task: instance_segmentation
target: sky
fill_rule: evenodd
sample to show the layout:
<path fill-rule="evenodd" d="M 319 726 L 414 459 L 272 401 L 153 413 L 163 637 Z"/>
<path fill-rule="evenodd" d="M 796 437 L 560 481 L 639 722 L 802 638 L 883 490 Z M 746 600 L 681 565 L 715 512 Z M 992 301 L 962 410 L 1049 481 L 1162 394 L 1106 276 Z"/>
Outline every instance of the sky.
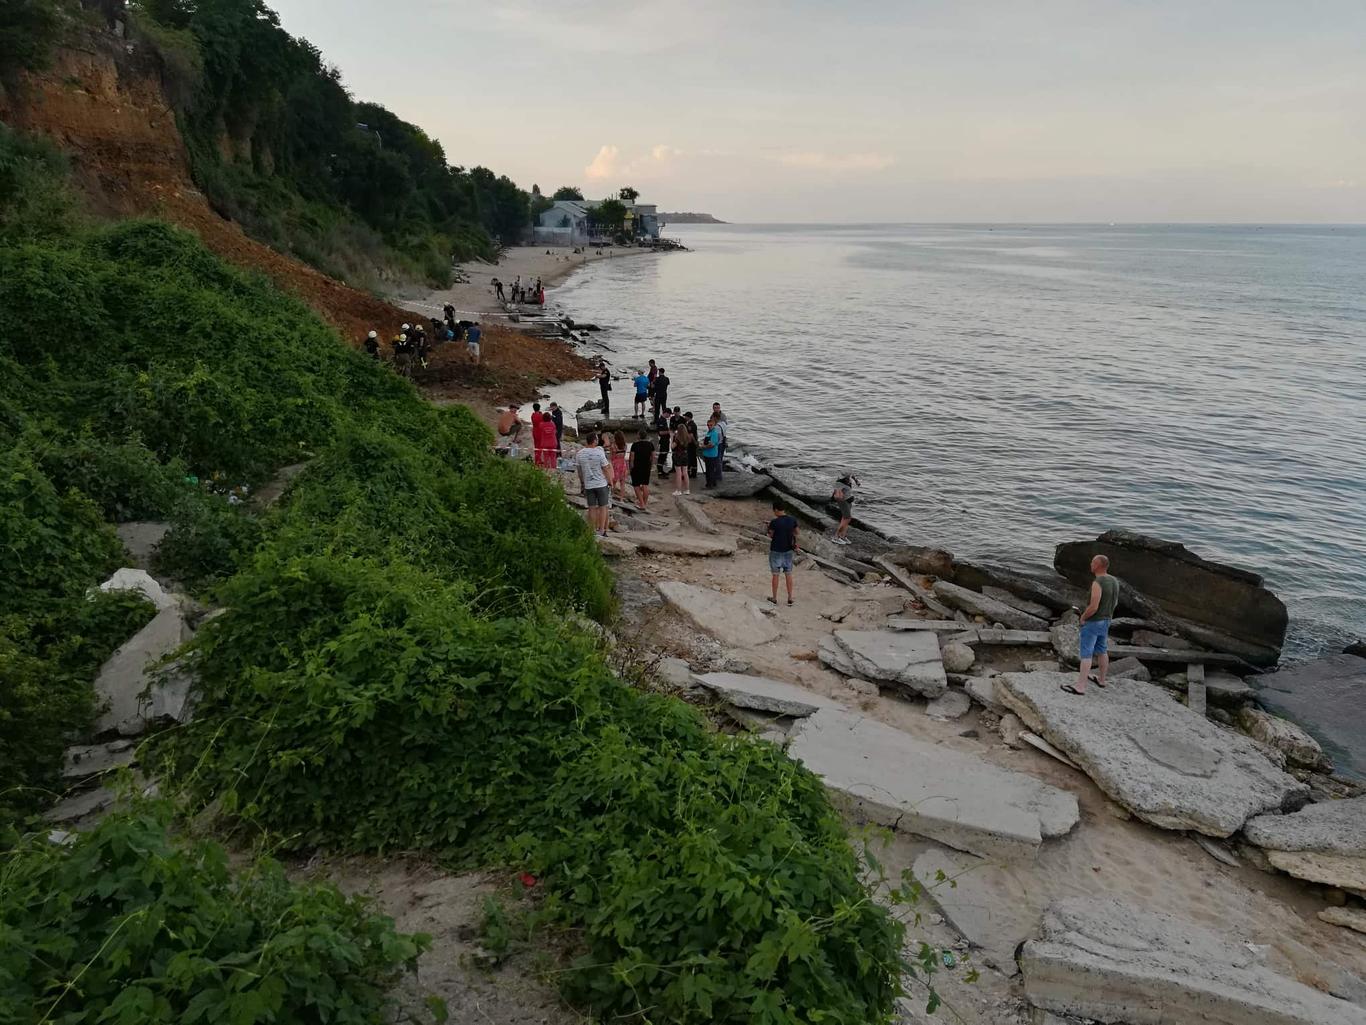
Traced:
<path fill-rule="evenodd" d="M 358 99 L 380 102 L 441 141 L 452 164 L 483 164 L 529 188 L 577 185 L 592 199 L 629 184 L 662 210 L 701 210 L 735 222 L 1366 222 L 1366 4 L 1358 0 L 844 0 L 838 3 L 765 0 L 375 0 L 269 0 L 288 30 L 315 43 Z"/>

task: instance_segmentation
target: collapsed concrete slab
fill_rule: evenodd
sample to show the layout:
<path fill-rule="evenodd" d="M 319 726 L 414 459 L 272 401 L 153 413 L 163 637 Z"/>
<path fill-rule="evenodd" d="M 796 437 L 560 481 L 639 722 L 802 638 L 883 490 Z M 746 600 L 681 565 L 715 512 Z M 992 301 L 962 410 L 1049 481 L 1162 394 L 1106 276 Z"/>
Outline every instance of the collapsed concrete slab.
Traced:
<path fill-rule="evenodd" d="M 114 652 L 101 668 L 94 683 L 95 692 L 104 709 L 93 727 L 96 735 L 112 731 L 128 736 L 139 734 L 158 718 L 184 719 L 190 681 L 187 673 L 173 669 L 161 671 L 157 665 L 188 640 L 191 634 L 179 604 L 173 603 L 160 610 L 147 625 Z"/>
<path fill-rule="evenodd" d="M 930 847 L 915 860 L 912 871 L 931 902 L 938 907 L 947 921 L 973 947 L 982 950 L 984 962 L 1009 976 L 1017 974 L 1016 951 L 1022 942 L 1037 935 L 1045 908 L 1039 896 L 1040 888 L 1021 875 L 1016 867 L 1007 867 L 966 853 Z"/>
<path fill-rule="evenodd" d="M 1068 898 L 1053 905 L 1043 917 L 1043 937 L 1025 942 L 1020 959 L 1027 999 L 1038 1008 L 1109 1023 L 1122 1022 L 1128 1025 L 1307 1025 L 1366 1025 L 1366 1009 L 1326 994 L 1266 968 L 1250 946 L 1175 917 L 1145 911 L 1108 899 Z"/>
<path fill-rule="evenodd" d="M 933 633 L 919 632 L 837 630 L 830 638 L 823 638 L 818 646 L 818 654 L 822 662 L 843 675 L 892 683 L 916 695 L 932 698 L 942 695 L 948 686 L 937 638 Z"/>
<path fill-rule="evenodd" d="M 841 709 L 845 706 L 796 684 L 754 676 L 722 672 L 694 676 L 695 681 L 736 707 L 771 713 L 776 715 L 800 717 L 810 715 L 823 708 Z"/>
<path fill-rule="evenodd" d="M 697 626 L 730 647 L 746 647 L 771 641 L 779 637 L 779 630 L 759 608 L 756 603 L 743 597 L 676 581 L 664 581 L 657 585 L 665 601 L 686 616 Z"/>
<path fill-rule="evenodd" d="M 141 594 L 160 611 L 177 606 L 177 597 L 164 590 L 158 582 L 142 569 L 120 568 L 113 573 L 109 579 L 99 585 L 99 590 L 106 592 L 133 591 Z"/>
<path fill-rule="evenodd" d="M 981 594 L 1044 621 L 1048 621 L 1053 618 L 1052 609 L 1042 604 L 1020 596 L 1007 589 L 990 585 L 985 585 L 980 588 Z"/>
<path fill-rule="evenodd" d="M 1292 814 L 1268 814 L 1255 817 L 1245 825 L 1244 834 L 1250 842 L 1263 849 L 1274 866 L 1296 877 L 1359 892 L 1366 892 L 1366 797 L 1313 803 Z"/>
<path fill-rule="evenodd" d="M 788 753 L 818 775 L 841 803 L 868 821 L 939 841 L 947 846 L 988 857 L 1033 858 L 1045 838 L 1063 836 L 1077 824 L 1079 814 L 1076 796 L 1020 773 L 997 768 L 974 756 L 922 741 L 882 723 L 848 712 L 824 709 L 797 723 Z"/>
<path fill-rule="evenodd" d="M 1217 650 L 1232 651 L 1259 665 L 1275 664 L 1282 646 L 1289 618 L 1284 603 L 1263 585 L 1262 577 L 1256 573 L 1203 559 L 1176 543 L 1125 531 L 1110 531 L 1091 541 L 1058 544 L 1054 560 L 1056 569 L 1075 584 L 1088 587 L 1091 579 L 1089 564 L 1094 555 L 1103 554 L 1111 560 L 1111 573 L 1157 604 L 1163 612 L 1242 642 L 1240 646 L 1212 643 Z M 1191 638 L 1202 643 L 1219 639 L 1204 632 Z M 1192 630 L 1176 630 L 1184 636 L 1191 636 Z"/>
<path fill-rule="evenodd" d="M 949 690 L 940 696 L 928 702 L 925 711 L 932 718 L 946 721 L 961 718 L 969 712 L 971 707 L 971 699 L 965 692 L 957 690 Z"/>
<path fill-rule="evenodd" d="M 1080 697 L 1060 690 L 1061 685 L 1075 682 L 1069 673 L 1005 674 L 996 678 L 996 697 L 1029 726 L 1074 761 L 1108 796 L 1146 821 L 1163 828 L 1194 831 L 1217 837 L 1231 836 L 1253 815 L 1303 806 L 1309 788 L 1275 766 L 1250 738 L 1213 724 L 1171 698 L 1160 686 L 1122 681 L 1103 690 L 1093 687 Z"/>
<path fill-rule="evenodd" d="M 972 615 L 981 615 L 990 623 L 1000 623 L 1007 627 L 1022 630 L 1046 630 L 1049 625 L 1047 620 L 1025 612 L 994 598 L 947 581 L 941 580 L 935 583 L 933 590 L 935 596 L 948 605 Z"/>
<path fill-rule="evenodd" d="M 737 539 L 733 537 L 689 537 L 643 531 L 630 532 L 629 542 L 639 550 L 660 554 L 705 557 L 734 555 L 737 549 Z"/>
<path fill-rule="evenodd" d="M 1289 720 L 1274 716 L 1255 707 L 1245 706 L 1238 710 L 1235 720 L 1240 729 L 1256 740 L 1281 752 L 1290 764 L 1306 768 L 1323 768 L 1331 770 L 1331 763 L 1326 758 L 1318 742 Z"/>

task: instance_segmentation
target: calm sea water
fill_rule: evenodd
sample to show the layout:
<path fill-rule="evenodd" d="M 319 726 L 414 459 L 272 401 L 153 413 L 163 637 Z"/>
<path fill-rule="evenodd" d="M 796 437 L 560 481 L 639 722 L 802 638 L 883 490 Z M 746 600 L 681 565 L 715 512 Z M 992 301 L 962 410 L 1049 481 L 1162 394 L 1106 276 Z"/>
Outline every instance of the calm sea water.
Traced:
<path fill-rule="evenodd" d="M 1015 226 L 872 226 L 680 226 L 673 230 L 694 252 L 593 264 L 553 293 L 553 302 L 577 318 L 601 323 L 614 367 L 626 371 L 653 356 L 668 369 L 676 401 L 701 413 L 718 399 L 729 415 L 734 442 L 764 458 L 833 472 L 852 468 L 864 480 L 862 515 L 912 542 L 942 545 L 959 554 L 1049 564 L 1054 544 L 1120 526 L 1182 541 L 1196 552 L 1259 570 L 1292 609 L 1291 655 L 1317 654 L 1366 629 L 1366 227 Z"/>

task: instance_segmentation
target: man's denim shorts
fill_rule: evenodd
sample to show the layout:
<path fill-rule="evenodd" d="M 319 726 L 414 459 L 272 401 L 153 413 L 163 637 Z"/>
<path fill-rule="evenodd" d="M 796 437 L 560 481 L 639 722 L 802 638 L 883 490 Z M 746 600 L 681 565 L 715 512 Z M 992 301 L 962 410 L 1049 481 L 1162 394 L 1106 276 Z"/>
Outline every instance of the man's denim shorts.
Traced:
<path fill-rule="evenodd" d="M 793 551 L 779 552 L 769 550 L 769 562 L 771 573 L 775 574 L 782 573 L 790 574 L 793 570 Z"/>
<path fill-rule="evenodd" d="M 1108 630 L 1110 626 L 1110 619 L 1092 619 L 1081 625 L 1080 634 L 1080 658 L 1085 659 L 1094 656 L 1108 653 Z"/>

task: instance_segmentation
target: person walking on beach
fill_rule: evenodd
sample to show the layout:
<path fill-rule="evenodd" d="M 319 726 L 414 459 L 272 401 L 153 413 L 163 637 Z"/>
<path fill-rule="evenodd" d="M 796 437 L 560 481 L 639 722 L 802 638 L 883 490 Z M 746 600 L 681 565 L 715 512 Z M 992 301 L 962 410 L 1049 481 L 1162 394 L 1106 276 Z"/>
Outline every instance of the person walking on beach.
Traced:
<path fill-rule="evenodd" d="M 1108 643 L 1108 630 L 1119 599 L 1119 581 L 1108 574 L 1109 560 L 1107 556 L 1098 554 L 1091 559 L 1090 568 L 1094 576 L 1087 607 L 1080 613 L 1079 674 L 1077 684 L 1062 684 L 1061 690 L 1078 696 L 1085 695 L 1088 682 L 1093 682 L 1100 688 L 1107 687 L 1106 678 L 1109 666 Z M 1097 672 L 1091 672 L 1093 659 Z"/>
<path fill-rule="evenodd" d="M 630 447 L 630 478 L 638 507 L 643 511 L 648 508 L 651 465 L 654 459 L 654 445 L 648 439 L 648 432 L 643 427 L 638 433 L 636 441 Z"/>
<path fill-rule="evenodd" d="M 495 277 L 491 281 L 497 299 L 501 302 L 505 301 L 504 285 L 499 278 Z"/>
<path fill-rule="evenodd" d="M 601 410 L 604 420 L 610 416 L 610 399 L 609 394 L 612 389 L 610 369 L 605 364 L 597 377 L 601 396 Z"/>
<path fill-rule="evenodd" d="M 712 489 L 719 481 L 719 458 L 721 432 L 714 417 L 708 419 L 706 432 L 700 442 L 700 448 L 705 468 L 704 489 Z"/>
<path fill-rule="evenodd" d="M 576 466 L 587 502 L 587 522 L 599 537 L 608 537 L 608 520 L 611 497 L 612 468 L 599 442 L 598 434 L 590 432 L 585 439 L 585 445 L 575 456 Z"/>
<path fill-rule="evenodd" d="M 661 412 L 667 415 L 668 411 L 667 399 L 670 382 L 665 370 L 661 367 L 655 377 L 652 394 L 654 415 L 658 417 Z"/>
<path fill-rule="evenodd" d="M 777 605 L 779 575 L 786 577 L 787 606 L 793 606 L 793 560 L 797 547 L 799 528 L 798 520 L 786 512 L 783 500 L 775 498 L 772 503 L 773 517 L 768 524 L 767 533 L 770 539 L 769 560 L 771 575 L 771 595 L 768 602 Z"/>
<path fill-rule="evenodd" d="M 695 460 L 696 441 L 684 422 L 680 424 L 672 434 L 672 455 L 675 477 L 675 485 L 674 496 L 690 495 L 690 458 Z"/>
<path fill-rule="evenodd" d="M 834 544 L 847 545 L 851 543 L 847 536 L 852 517 L 852 508 L 855 490 L 858 485 L 858 479 L 851 474 L 847 474 L 836 482 L 831 498 L 838 510 L 840 521 L 832 540 Z"/>
<path fill-rule="evenodd" d="M 644 372 L 640 372 L 634 379 L 635 391 L 635 400 L 633 412 L 633 417 L 643 419 L 649 395 L 650 383 L 648 377 Z"/>

